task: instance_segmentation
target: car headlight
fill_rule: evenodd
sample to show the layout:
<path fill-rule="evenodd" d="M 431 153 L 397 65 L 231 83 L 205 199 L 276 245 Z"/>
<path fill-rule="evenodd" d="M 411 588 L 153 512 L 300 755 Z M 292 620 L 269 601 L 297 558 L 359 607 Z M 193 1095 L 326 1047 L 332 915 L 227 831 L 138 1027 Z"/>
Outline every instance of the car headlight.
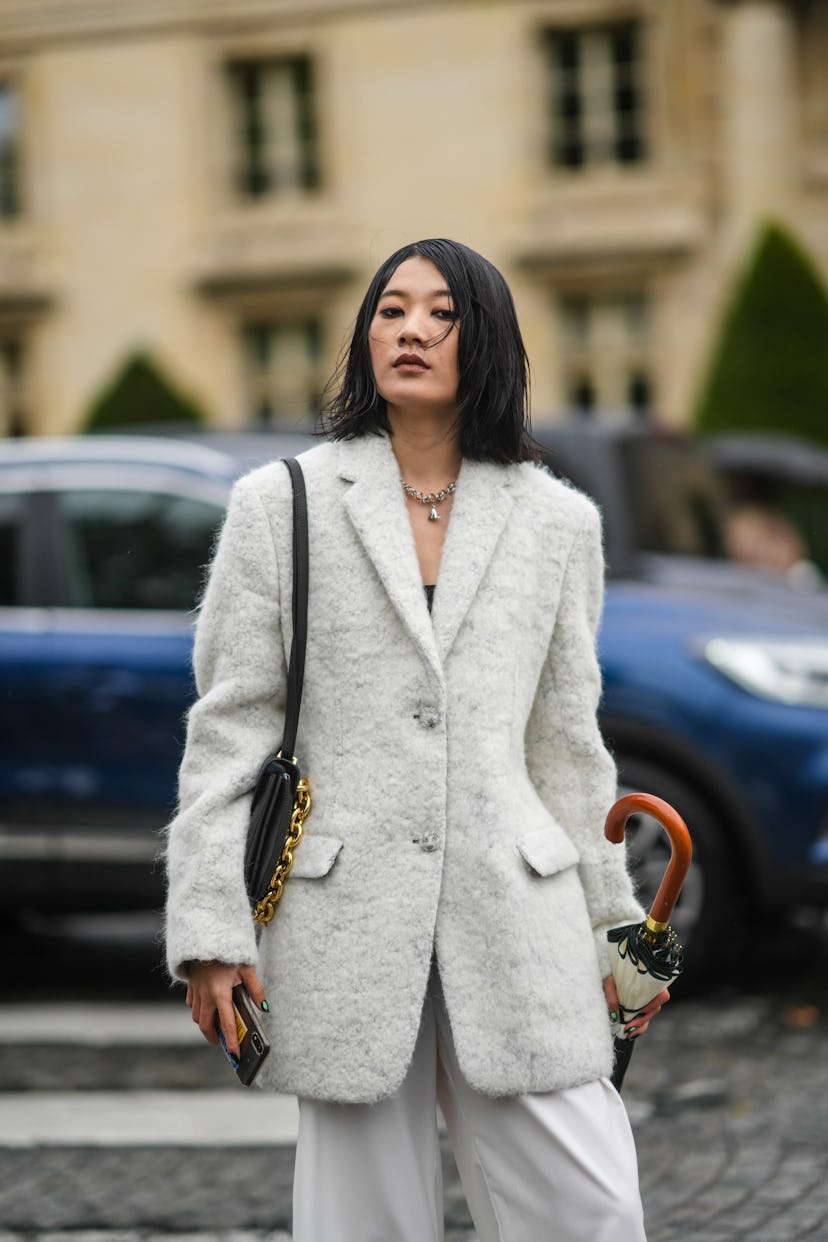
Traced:
<path fill-rule="evenodd" d="M 766 699 L 793 705 L 804 705 L 828 708 L 828 643 L 822 640 L 788 640 L 784 641 L 716 638 L 708 641 L 704 647 L 704 654 L 709 663 L 742 688 L 753 694 Z"/>

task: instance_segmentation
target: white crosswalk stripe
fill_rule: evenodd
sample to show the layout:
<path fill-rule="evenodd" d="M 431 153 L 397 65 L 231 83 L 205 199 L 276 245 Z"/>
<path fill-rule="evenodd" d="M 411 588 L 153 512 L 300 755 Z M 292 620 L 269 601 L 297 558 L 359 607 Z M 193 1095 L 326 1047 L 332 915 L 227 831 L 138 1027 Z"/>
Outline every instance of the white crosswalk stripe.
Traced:
<path fill-rule="evenodd" d="M 133 1003 L 47 1003 L 5 1004 L 0 1007 L 0 1046 L 12 1043 L 106 1045 L 118 1044 L 143 1045 L 199 1044 L 202 1038 L 182 1001 L 181 1005 L 159 1002 Z"/>
<path fill-rule="evenodd" d="M 0 1242 L 291 1242 L 290 1234 L 279 1231 L 228 1229 L 218 1231 L 190 1233 L 164 1233 L 142 1230 L 86 1230 L 26 1232 L 14 1232 L 0 1231 Z M 475 1242 L 471 1237 L 467 1242 Z"/>
<path fill-rule="evenodd" d="M 235 1086 L 227 1069 L 227 1089 L 185 1090 L 154 1089 L 150 1090 L 107 1090 L 105 1081 L 97 1091 L 8 1091 L 0 1093 L 0 1147 L 131 1145 L 200 1146 L 260 1146 L 295 1143 L 299 1113 L 295 1098 Z M 203 1046 L 203 1040 L 185 1008 L 162 1003 L 132 1004 L 31 1004 L 0 1006 L 0 1056 L 4 1045 L 31 1046 L 132 1047 L 146 1055 L 148 1049 L 163 1048 L 171 1059 L 186 1054 L 187 1048 Z"/>
<path fill-rule="evenodd" d="M 240 1088 L 221 1091 L 20 1092 L 0 1094 L 0 1147 L 53 1146 L 143 1146 L 157 1144 L 167 1146 L 264 1146 L 296 1143 L 298 1108 L 294 1099 Z"/>

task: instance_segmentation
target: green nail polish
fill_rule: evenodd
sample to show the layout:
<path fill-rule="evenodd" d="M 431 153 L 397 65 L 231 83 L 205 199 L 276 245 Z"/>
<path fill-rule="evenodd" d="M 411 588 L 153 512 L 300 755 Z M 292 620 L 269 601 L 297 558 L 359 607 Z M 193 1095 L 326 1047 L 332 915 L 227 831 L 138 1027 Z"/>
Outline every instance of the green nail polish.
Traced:
<path fill-rule="evenodd" d="M 263 1012 L 269 1012 L 269 1004 L 265 998 L 261 1003 L 261 1008 Z"/>
<path fill-rule="evenodd" d="M 612 1009 L 609 1013 L 609 1017 L 612 1022 L 618 1022 L 618 1012 Z"/>

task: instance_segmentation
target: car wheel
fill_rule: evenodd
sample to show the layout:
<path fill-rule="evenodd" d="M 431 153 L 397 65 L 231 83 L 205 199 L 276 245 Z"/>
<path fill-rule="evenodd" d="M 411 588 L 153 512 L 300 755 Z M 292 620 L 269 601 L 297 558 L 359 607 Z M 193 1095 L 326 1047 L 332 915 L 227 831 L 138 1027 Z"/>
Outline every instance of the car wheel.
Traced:
<path fill-rule="evenodd" d="M 701 798 L 678 778 L 649 763 L 632 758 L 619 757 L 619 796 L 631 792 L 644 792 L 658 796 L 673 805 L 686 822 L 693 841 L 693 856 L 688 873 L 671 920 L 671 925 L 685 950 L 685 974 L 689 980 L 710 967 L 713 949 L 724 940 L 728 922 L 739 921 L 739 915 L 734 915 L 735 896 L 730 881 L 728 852 L 715 816 Z M 647 910 L 656 893 L 670 857 L 670 842 L 665 832 L 653 817 L 638 814 L 630 818 L 626 833 L 630 866 L 639 899 Z"/>

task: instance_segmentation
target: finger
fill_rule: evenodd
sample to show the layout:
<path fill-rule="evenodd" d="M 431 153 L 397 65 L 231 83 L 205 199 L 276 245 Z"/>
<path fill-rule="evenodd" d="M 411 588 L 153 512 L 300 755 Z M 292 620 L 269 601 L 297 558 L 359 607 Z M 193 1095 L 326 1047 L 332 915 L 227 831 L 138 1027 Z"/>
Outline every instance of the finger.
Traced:
<path fill-rule="evenodd" d="M 645 1033 L 654 1014 L 647 1012 L 643 1012 L 632 1017 L 624 1028 L 626 1035 L 642 1034 Z"/>
<path fill-rule="evenodd" d="M 637 1011 L 635 1017 L 644 1016 L 651 1016 L 660 1011 L 663 1006 L 670 999 L 670 995 L 668 991 L 664 990 L 651 999 Z"/>
<path fill-rule="evenodd" d="M 616 984 L 614 979 L 611 975 L 604 978 L 602 981 L 605 998 L 610 1019 L 613 1022 L 617 1021 L 620 1010 Z"/>
<path fill-rule="evenodd" d="M 214 1045 L 219 1044 L 218 1035 L 215 1024 L 215 1010 L 210 1010 L 204 1006 L 198 1024 L 200 1032 L 208 1042 Z"/>
<path fill-rule="evenodd" d="M 658 996 L 649 1002 L 640 1012 L 645 1017 L 653 1017 L 656 1013 L 660 1012 L 665 1002 Z"/>
<path fill-rule="evenodd" d="M 243 984 L 253 1002 L 265 1013 L 269 1012 L 269 1005 L 266 999 L 264 987 L 254 968 L 250 966 L 242 966 L 239 973 Z"/>
<path fill-rule="evenodd" d="M 234 1007 L 231 995 L 225 995 L 217 999 L 217 1006 L 213 1014 L 212 1032 L 213 1036 L 212 1043 L 219 1043 L 216 1027 L 216 1022 L 221 1030 L 227 1051 L 238 1058 L 240 1053 Z"/>
<path fill-rule="evenodd" d="M 636 1037 L 645 1034 L 651 1021 L 661 1010 L 662 1006 L 661 999 L 664 994 L 660 994 L 633 1016 L 625 1027 L 625 1036 Z"/>
<path fill-rule="evenodd" d="M 626 1025 L 624 1029 L 626 1035 L 630 1036 L 635 1035 L 641 1035 L 645 1033 L 654 1014 L 652 1010 L 642 1010 L 631 1018 Z"/>
<path fill-rule="evenodd" d="M 202 989 L 196 990 L 192 1016 L 204 1038 L 211 1044 L 216 1044 L 218 1040 L 215 1024 L 216 1005 L 209 993 Z"/>

